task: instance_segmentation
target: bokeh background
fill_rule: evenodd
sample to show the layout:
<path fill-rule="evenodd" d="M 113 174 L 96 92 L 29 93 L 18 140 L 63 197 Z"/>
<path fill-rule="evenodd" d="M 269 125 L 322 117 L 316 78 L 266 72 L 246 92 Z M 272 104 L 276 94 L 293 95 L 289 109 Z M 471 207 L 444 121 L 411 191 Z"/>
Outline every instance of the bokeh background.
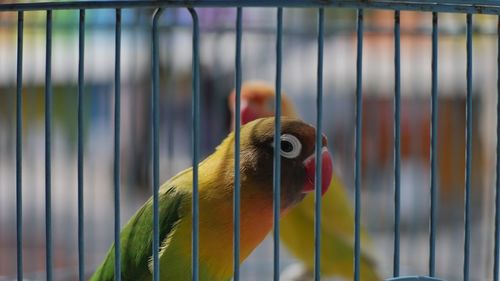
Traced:
<path fill-rule="evenodd" d="M 401 273 L 411 275 L 427 274 L 430 192 L 430 160 L 431 13 L 401 12 L 402 142 L 401 184 L 402 200 Z M 393 135 L 394 57 L 393 12 L 367 9 L 365 18 L 363 84 L 362 220 L 373 237 L 373 249 L 383 277 L 392 275 L 393 226 Z M 85 48 L 84 142 L 85 258 L 89 275 L 102 258 L 113 240 L 113 124 L 114 102 L 114 9 L 87 10 Z M 463 257 L 466 68 L 465 15 L 439 14 L 439 119 L 438 162 L 439 204 L 437 242 L 437 275 L 448 280 L 461 280 Z M 54 280 L 77 280 L 77 135 L 78 11 L 54 11 L 53 50 L 53 206 Z M 487 280 L 492 274 L 494 198 L 496 143 L 497 16 L 474 16 L 473 85 L 473 108 L 471 280 Z M 135 211 L 151 194 L 150 96 L 151 92 L 151 9 L 123 9 L 122 44 L 121 194 L 121 222 L 125 223 Z M 24 267 L 26 279 L 44 280 L 45 257 L 44 122 L 45 12 L 26 12 L 24 37 L 23 132 L 23 185 Z M 160 174 L 162 182 L 191 164 L 191 19 L 186 9 L 167 9 L 160 20 L 160 127 Z M 354 188 L 354 135 L 356 34 L 355 9 L 327 9 L 326 14 L 324 76 L 324 123 L 334 157 L 335 169 L 346 184 L 352 199 Z M 229 130 L 229 113 L 226 99 L 234 84 L 235 9 L 206 9 L 198 9 L 201 27 L 201 149 L 203 156 L 209 155 Z M 9 280 L 16 275 L 15 186 L 15 102 L 17 13 L 0 12 L 0 280 Z M 315 123 L 316 55 L 316 9 L 284 9 L 283 89 L 294 101 L 300 114 L 307 121 Z M 243 80 L 259 79 L 275 83 L 275 9 L 248 8 L 243 11 Z M 272 241 L 268 238 L 242 266 L 242 280 L 272 280 Z M 295 261 L 282 246 L 282 269 Z"/>

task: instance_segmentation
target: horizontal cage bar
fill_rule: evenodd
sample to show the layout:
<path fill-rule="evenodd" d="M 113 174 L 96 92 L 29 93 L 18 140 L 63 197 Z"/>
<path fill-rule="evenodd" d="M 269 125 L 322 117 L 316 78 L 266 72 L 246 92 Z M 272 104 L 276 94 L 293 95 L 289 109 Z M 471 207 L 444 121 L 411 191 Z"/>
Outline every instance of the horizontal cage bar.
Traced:
<path fill-rule="evenodd" d="M 0 4 L 0 11 L 18 11 L 41 10 L 64 9 L 93 9 L 116 8 L 161 7 L 287 7 L 291 8 L 310 7 L 331 7 L 354 8 L 358 9 L 365 8 L 370 8 L 396 10 L 433 11 L 438 12 L 461 13 L 486 14 L 500 14 L 500 2 L 493 0 L 479 0 L 472 3 L 465 0 L 450 0 L 434 3 L 428 0 L 412 1 L 407 0 L 393 1 L 351 1 L 343 0 L 339 1 L 297 0 L 246 0 L 236 1 L 222 0 L 174 1 L 132 0 L 128 1 L 122 0 L 116 0 L 112 1 L 97 1 L 57 2 L 22 3 Z"/>

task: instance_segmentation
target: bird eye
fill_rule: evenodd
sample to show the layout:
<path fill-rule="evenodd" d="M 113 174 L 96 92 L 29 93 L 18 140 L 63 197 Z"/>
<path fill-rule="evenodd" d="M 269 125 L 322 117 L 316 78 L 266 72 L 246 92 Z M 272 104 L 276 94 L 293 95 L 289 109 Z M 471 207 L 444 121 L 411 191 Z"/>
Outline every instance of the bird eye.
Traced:
<path fill-rule="evenodd" d="M 290 134 L 282 134 L 280 138 L 280 152 L 283 157 L 290 158 L 295 158 L 300 155 L 302 146 L 300 140 L 299 142 L 298 138 Z"/>

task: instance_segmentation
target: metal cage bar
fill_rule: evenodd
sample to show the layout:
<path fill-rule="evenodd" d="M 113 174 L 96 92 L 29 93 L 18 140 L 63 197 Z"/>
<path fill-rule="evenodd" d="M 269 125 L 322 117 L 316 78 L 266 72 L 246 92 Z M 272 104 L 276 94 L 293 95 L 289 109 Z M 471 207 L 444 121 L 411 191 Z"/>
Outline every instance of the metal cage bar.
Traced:
<path fill-rule="evenodd" d="M 85 10 L 81 9 L 79 13 L 79 40 L 78 75 L 78 89 L 77 130 L 78 145 L 77 152 L 77 166 L 78 174 L 77 176 L 78 194 L 78 264 L 79 280 L 82 281 L 85 279 L 85 268 L 84 237 L 84 192 L 83 171 L 84 165 L 83 129 L 83 109 L 84 81 L 84 65 L 85 43 Z"/>
<path fill-rule="evenodd" d="M 500 222 L 500 165 L 500 15 L 497 20 L 497 133 L 497 141 L 496 174 L 496 184 L 495 189 L 496 193 L 495 204 L 495 218 L 494 241 L 493 266 L 493 281 L 499 281 L 499 260 L 500 244 L 499 246 L 500 238 L 500 228 L 499 230 Z"/>
<path fill-rule="evenodd" d="M 237 7 L 236 23 L 235 62 L 235 123 L 234 134 L 235 138 L 234 155 L 234 191 L 233 218 L 234 224 L 233 245 L 234 249 L 233 268 L 234 273 L 233 278 L 234 281 L 239 281 L 240 277 L 240 212 L 241 187 L 240 178 L 240 139 L 241 117 L 241 93 L 242 75 L 241 54 L 242 32 L 242 22 L 243 12 L 241 7 Z"/>
<path fill-rule="evenodd" d="M 437 209 L 437 197 L 438 193 L 437 186 L 437 158 L 438 154 L 437 150 L 438 132 L 438 52 L 438 14 L 433 11 L 432 18 L 432 49 L 431 76 L 432 74 L 431 83 L 431 156 L 430 154 L 431 162 L 431 175 L 430 190 L 431 194 L 430 225 L 429 248 L 429 276 L 434 277 L 435 275 L 435 252 Z"/>
<path fill-rule="evenodd" d="M 198 178 L 199 174 L 198 169 L 199 158 L 200 112 L 200 70 L 199 47 L 199 22 L 197 13 L 194 8 L 189 8 L 193 23 L 193 33 L 192 37 L 193 55 L 193 73 L 192 84 L 193 90 L 192 113 L 192 124 L 193 128 L 192 135 L 192 146 L 193 155 L 192 160 L 193 174 L 192 225 L 192 280 L 197 281 L 199 278 L 199 211 Z"/>
<path fill-rule="evenodd" d="M 122 14 L 121 9 L 116 9 L 115 28 L 115 79 L 114 84 L 115 88 L 114 121 L 114 235 L 115 251 L 114 249 L 115 259 L 114 268 L 115 274 L 114 276 L 116 281 L 121 281 L 121 252 L 120 229 L 120 144 L 121 128 L 120 124 L 121 116 L 121 43 L 121 28 Z"/>
<path fill-rule="evenodd" d="M 472 19 L 472 14 L 468 13 L 466 17 L 467 25 L 466 35 L 467 57 L 467 67 L 466 71 L 467 85 L 466 112 L 466 160 L 465 183 L 465 229 L 464 250 L 463 281 L 469 281 L 470 249 L 470 192 L 471 174 L 472 130 L 472 30 L 473 26 Z"/>
<path fill-rule="evenodd" d="M 22 104 L 23 63 L 23 48 L 24 16 L 24 12 L 20 11 L 18 14 L 17 41 L 17 56 L 16 97 L 16 230 L 17 252 L 17 277 L 18 281 L 23 281 L 23 239 L 22 241 L 23 232 L 22 217 L 23 219 L 22 206 L 22 138 Z"/>
<path fill-rule="evenodd" d="M 45 202 L 46 238 L 46 277 L 47 281 L 51 281 L 53 274 L 53 262 L 52 255 L 53 257 L 52 234 L 52 214 L 51 197 L 52 181 L 51 177 L 52 165 L 51 157 L 52 137 L 52 79 L 51 75 L 52 69 L 52 10 L 47 10 L 46 15 L 46 56 L 45 79 Z"/>
<path fill-rule="evenodd" d="M 466 69 L 467 82 L 466 117 L 466 163 L 465 186 L 465 230 L 464 253 L 464 281 L 468 281 L 469 277 L 470 249 L 470 189 L 471 179 L 472 135 L 472 62 L 472 14 L 467 14 L 466 18 L 467 22 L 466 40 L 467 42 L 467 71 Z"/>
<path fill-rule="evenodd" d="M 497 20 L 497 86 L 497 134 L 496 175 L 496 184 L 495 189 L 496 193 L 495 204 L 495 223 L 494 236 L 493 271 L 493 281 L 499 281 L 499 273 L 500 231 L 499 226 L 500 228 L 500 15 Z"/>
<path fill-rule="evenodd" d="M 153 272 L 153 280 L 160 280 L 159 255 L 160 240 L 159 235 L 159 63 L 158 22 L 164 10 L 160 8 L 154 12 L 152 27 L 152 94 L 151 98 L 152 126 L 152 143 L 153 177 L 153 185 L 152 189 L 153 197 L 153 233 L 152 250 Z"/>
<path fill-rule="evenodd" d="M 362 148 L 361 144 L 362 130 L 362 70 L 363 36 L 363 10 L 359 8 L 357 15 L 357 50 L 356 73 L 356 116 L 355 139 L 355 234 L 354 257 L 354 281 L 360 281 L 360 249 L 361 243 L 360 239 L 361 223 L 361 162 Z"/>
<path fill-rule="evenodd" d="M 465 138 L 466 144 L 465 159 L 466 163 L 465 170 L 465 230 L 464 253 L 464 281 L 468 281 L 469 279 L 470 246 L 470 187 L 472 147 L 472 14 L 467 14 L 467 90 L 466 113 L 466 127 Z"/>
<path fill-rule="evenodd" d="M 400 114 L 401 100 L 401 74 L 400 51 L 400 12 L 398 9 L 394 14 L 394 40 L 395 55 L 394 59 L 395 75 L 395 80 L 394 113 L 394 245 L 393 268 L 393 276 L 398 278 L 400 269 L 399 267 L 400 259 L 400 181 L 401 145 L 400 146 L 401 139 L 401 135 L 400 131 L 401 127 L 401 118 Z"/>
<path fill-rule="evenodd" d="M 281 166 L 280 145 L 281 125 L 280 121 L 281 117 L 281 101 L 282 65 L 282 44 L 283 22 L 283 8 L 279 7 L 277 10 L 277 20 L 276 43 L 276 67 L 275 90 L 276 94 L 275 99 L 274 145 L 273 158 L 273 219 L 273 275 L 274 281 L 279 281 L 280 277 L 279 267 L 280 261 L 280 255 L 279 251 L 280 249 L 279 240 L 280 230 L 279 226 L 281 183 Z"/>
<path fill-rule="evenodd" d="M 314 277 L 315 281 L 319 281 L 321 277 L 320 273 L 321 265 L 321 232 L 320 234 L 321 226 L 321 203 L 322 189 L 321 185 L 322 173 L 322 125 L 323 107 L 322 109 L 323 101 L 323 60 L 324 38 L 324 9 L 320 8 L 318 11 L 318 29 L 317 42 L 318 46 L 317 53 L 317 80 L 316 119 L 316 145 L 315 143 L 316 150 L 315 177 L 315 201 L 314 240 Z"/>
<path fill-rule="evenodd" d="M 244 7 L 301 7 L 305 8 L 318 7 L 329 7 L 352 8 L 359 9 L 368 8 L 392 10 L 425 11 L 429 12 L 431 11 L 453 13 L 470 13 L 493 14 L 498 15 L 500 12 L 500 7 L 496 0 L 476 0 L 474 4 L 466 0 L 455 0 L 439 1 L 439 2 L 428 0 L 415 1 L 409 0 L 387 1 L 383 0 L 361 1 L 342 0 L 334 1 L 289 0 L 243 0 L 236 2 L 230 0 L 180 1 L 164 0 L 160 1 L 154 0 L 117 0 L 105 1 L 93 0 L 91 1 L 81 1 L 73 2 L 69 1 L 59 2 L 19 3 L 7 4 L 0 4 L 0 11 L 26 11 L 56 9 L 83 9 L 128 8 L 151 7 L 153 8 L 164 7 L 233 7 L 237 6 Z"/>

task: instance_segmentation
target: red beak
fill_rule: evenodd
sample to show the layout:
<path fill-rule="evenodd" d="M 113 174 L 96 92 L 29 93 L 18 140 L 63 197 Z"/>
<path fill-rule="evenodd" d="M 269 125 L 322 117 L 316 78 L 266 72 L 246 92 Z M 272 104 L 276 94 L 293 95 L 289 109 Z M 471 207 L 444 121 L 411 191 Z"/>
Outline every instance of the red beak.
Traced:
<path fill-rule="evenodd" d="M 257 119 L 257 115 L 255 112 L 251 107 L 248 102 L 246 102 L 242 101 L 240 109 L 241 117 L 241 122 L 243 125 Z"/>
<path fill-rule="evenodd" d="M 322 167 L 321 178 L 321 192 L 322 196 L 328 189 L 332 179 L 333 167 L 332 159 L 327 147 L 323 147 L 321 154 L 322 159 L 321 163 Z M 303 162 L 305 167 L 306 171 L 307 180 L 303 188 L 302 192 L 307 193 L 311 192 L 315 190 L 315 178 L 316 164 L 315 153 L 310 156 Z"/>

